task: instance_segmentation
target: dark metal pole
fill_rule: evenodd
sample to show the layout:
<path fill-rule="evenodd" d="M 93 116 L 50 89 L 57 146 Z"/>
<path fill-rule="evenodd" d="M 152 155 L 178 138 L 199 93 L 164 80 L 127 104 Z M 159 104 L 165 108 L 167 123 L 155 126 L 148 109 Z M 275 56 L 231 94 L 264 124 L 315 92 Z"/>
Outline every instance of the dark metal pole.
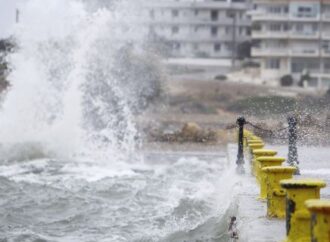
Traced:
<path fill-rule="evenodd" d="M 296 174 L 299 174 L 298 164 L 299 164 L 298 160 L 297 143 L 297 118 L 293 116 L 289 116 L 287 120 L 288 120 L 289 130 L 289 138 L 288 136 L 289 142 L 288 160 L 288 164 L 297 168 L 297 170 Z"/>
<path fill-rule="evenodd" d="M 237 123 L 239 127 L 238 140 L 238 150 L 237 159 L 236 163 L 238 168 L 242 168 L 239 170 L 243 171 L 244 160 L 243 143 L 243 138 L 244 126 L 246 123 L 246 121 L 244 117 L 240 117 L 237 119 Z"/>

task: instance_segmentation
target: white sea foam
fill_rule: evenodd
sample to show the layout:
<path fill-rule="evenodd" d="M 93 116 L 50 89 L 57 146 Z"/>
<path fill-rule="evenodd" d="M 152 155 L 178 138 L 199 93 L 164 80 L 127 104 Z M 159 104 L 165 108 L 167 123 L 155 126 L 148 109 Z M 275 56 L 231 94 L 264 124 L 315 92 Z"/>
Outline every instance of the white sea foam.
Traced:
<path fill-rule="evenodd" d="M 13 69 L 9 77 L 11 86 L 3 104 L 0 121 L 1 132 L 0 139 L 1 144 L 34 143 L 39 143 L 41 148 L 50 155 L 61 157 L 67 157 L 87 155 L 96 159 L 101 157 L 106 158 L 122 159 L 132 153 L 136 144 L 136 131 L 130 103 L 138 102 L 130 95 L 134 88 L 119 82 L 116 71 L 125 71 L 126 67 L 118 64 L 118 54 L 129 45 L 132 52 L 143 53 L 141 46 L 146 37 L 144 32 L 137 26 L 141 21 L 138 1 L 115 1 L 112 10 L 103 8 L 92 11 L 86 8 L 86 4 L 80 1 L 72 0 L 29 0 L 21 9 L 22 16 L 20 24 L 16 26 L 15 36 L 18 46 L 17 51 L 10 56 L 9 60 Z M 144 80 L 133 80 L 137 82 Z"/>

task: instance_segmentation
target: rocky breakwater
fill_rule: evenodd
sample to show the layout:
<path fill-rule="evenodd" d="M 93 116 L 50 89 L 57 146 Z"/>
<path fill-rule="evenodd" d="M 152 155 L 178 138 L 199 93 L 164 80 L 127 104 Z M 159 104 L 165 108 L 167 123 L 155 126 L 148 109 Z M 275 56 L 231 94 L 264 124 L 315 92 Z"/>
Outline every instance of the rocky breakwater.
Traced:
<path fill-rule="evenodd" d="M 212 129 L 208 128 L 208 129 L 203 128 L 194 122 L 186 122 L 180 130 L 171 133 L 158 130 L 153 130 L 155 131 L 150 132 L 149 138 L 151 141 L 166 142 L 176 142 L 183 143 L 187 142 L 194 143 L 223 143 L 227 142 L 227 130 L 219 129 Z"/>

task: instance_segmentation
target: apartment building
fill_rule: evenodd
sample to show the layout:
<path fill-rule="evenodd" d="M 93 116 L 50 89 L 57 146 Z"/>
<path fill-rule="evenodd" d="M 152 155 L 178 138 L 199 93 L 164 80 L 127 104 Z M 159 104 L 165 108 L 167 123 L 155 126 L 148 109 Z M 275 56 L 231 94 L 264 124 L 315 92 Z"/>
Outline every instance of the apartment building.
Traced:
<path fill-rule="evenodd" d="M 172 0 L 158 0 L 154 1 L 150 0 L 147 5 L 147 13 L 149 16 L 149 32 L 168 45 L 172 56 L 179 57 L 221 58 L 235 58 L 239 44 L 250 39 L 250 21 L 246 13 L 249 6 L 248 0 L 188 0 L 184 1 Z"/>
<path fill-rule="evenodd" d="M 309 73 L 312 79 L 307 85 L 317 87 L 330 87 L 330 0 L 254 0 L 254 8 L 251 12 L 252 20 L 252 39 L 254 47 L 252 49 L 252 56 L 260 60 L 261 66 L 261 76 L 264 80 L 269 81 L 277 80 L 282 76 L 291 73 L 297 82 L 304 73 Z"/>

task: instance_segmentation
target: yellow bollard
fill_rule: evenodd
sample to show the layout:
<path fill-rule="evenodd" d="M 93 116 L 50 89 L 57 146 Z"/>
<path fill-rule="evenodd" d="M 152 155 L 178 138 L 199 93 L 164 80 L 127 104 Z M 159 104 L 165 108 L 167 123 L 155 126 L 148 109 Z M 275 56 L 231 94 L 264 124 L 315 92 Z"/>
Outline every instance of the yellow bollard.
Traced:
<path fill-rule="evenodd" d="M 251 154 L 253 154 L 253 150 L 260 149 L 261 149 L 265 146 L 264 145 L 263 143 L 250 143 L 252 144 L 248 144 L 248 146 L 250 149 Z"/>
<path fill-rule="evenodd" d="M 330 240 L 330 200 L 319 200 L 311 199 L 313 200 L 309 200 L 305 203 L 307 207 L 311 213 L 311 241 L 320 242 L 329 242 Z"/>
<path fill-rule="evenodd" d="M 248 139 L 247 143 L 248 141 L 248 144 L 262 143 L 264 142 L 260 139 Z"/>
<path fill-rule="evenodd" d="M 281 190 L 280 181 L 284 179 L 288 179 L 292 178 L 297 169 L 295 167 L 273 166 L 271 167 L 265 167 L 261 170 L 267 175 L 267 216 L 270 217 L 281 218 L 281 219 L 285 218 L 285 209 L 286 203 L 285 199 L 286 193 L 284 189 Z"/>
<path fill-rule="evenodd" d="M 264 148 L 264 144 L 262 143 L 250 143 L 252 144 L 248 144 L 249 149 L 249 153 L 248 155 L 251 166 L 251 170 L 253 171 L 253 159 L 254 161 L 253 155 L 253 151 L 255 150 Z"/>
<path fill-rule="evenodd" d="M 256 176 L 260 183 L 260 199 L 266 199 L 267 197 L 267 185 L 266 172 L 265 174 L 262 170 L 262 168 L 267 167 L 276 166 L 280 166 L 285 160 L 285 158 L 281 157 L 270 157 L 264 156 L 256 158 L 257 164 Z"/>
<path fill-rule="evenodd" d="M 253 135 L 252 135 L 248 137 L 248 140 L 254 140 L 259 141 L 263 141 L 260 137 Z"/>
<path fill-rule="evenodd" d="M 249 144 L 247 143 L 248 139 L 250 139 L 253 135 L 253 133 L 248 130 L 244 129 L 243 132 L 243 146 L 245 147 Z M 238 137 L 238 133 L 237 131 L 237 135 Z"/>
<path fill-rule="evenodd" d="M 252 174 L 255 175 L 256 175 L 257 171 L 257 165 L 256 160 L 258 157 L 265 156 L 274 156 L 278 153 L 276 151 L 267 149 L 256 149 L 252 151 L 253 155 L 252 162 Z"/>
<path fill-rule="evenodd" d="M 250 137 L 246 139 L 247 143 L 247 145 L 252 144 L 260 144 L 260 143 L 264 144 L 263 140 L 258 138 L 258 139 L 251 137 Z"/>
<path fill-rule="evenodd" d="M 252 142 L 252 143 L 248 141 L 247 146 L 249 148 L 251 155 L 252 153 L 252 149 L 260 149 L 264 148 L 265 144 L 262 142 Z"/>
<path fill-rule="evenodd" d="M 243 132 L 243 137 L 246 138 L 253 136 L 253 133 L 250 131 L 246 129 L 244 129 Z"/>
<path fill-rule="evenodd" d="M 265 143 L 259 140 L 248 140 L 247 143 L 248 146 L 253 145 L 261 145 L 265 146 Z"/>
<path fill-rule="evenodd" d="M 325 182 L 321 180 L 313 179 L 304 179 L 300 180 L 292 179 L 282 180 L 280 183 L 282 187 L 286 189 L 286 225 L 287 237 L 285 242 L 304 242 L 311 241 L 310 220 L 310 214 L 305 205 L 306 200 L 312 199 L 316 199 L 320 198 L 320 189 L 326 186 Z"/>

